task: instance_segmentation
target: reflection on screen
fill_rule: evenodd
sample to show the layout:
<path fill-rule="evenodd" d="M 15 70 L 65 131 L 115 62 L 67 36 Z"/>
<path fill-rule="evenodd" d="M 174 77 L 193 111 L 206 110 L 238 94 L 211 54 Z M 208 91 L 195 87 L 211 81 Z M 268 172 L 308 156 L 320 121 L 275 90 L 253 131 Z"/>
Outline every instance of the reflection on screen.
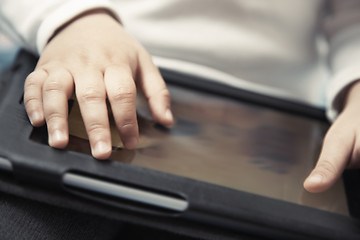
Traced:
<path fill-rule="evenodd" d="M 303 188 L 302 183 L 313 167 L 317 159 L 323 136 L 328 126 L 323 122 L 291 115 L 263 107 L 251 105 L 234 100 L 178 87 L 170 86 L 170 91 L 172 98 L 172 107 L 177 124 L 170 130 L 157 125 L 150 120 L 148 110 L 143 100 L 138 99 L 139 126 L 141 134 L 139 148 L 133 151 L 122 149 L 122 144 L 112 121 L 113 146 L 113 152 L 110 159 L 211 183 L 231 188 L 326 210 L 337 213 L 348 215 L 345 195 L 342 179 L 328 192 L 317 194 L 307 193 Z M 69 117 L 71 138 L 68 150 L 90 154 L 89 145 L 79 112 L 78 107 L 75 102 Z"/>

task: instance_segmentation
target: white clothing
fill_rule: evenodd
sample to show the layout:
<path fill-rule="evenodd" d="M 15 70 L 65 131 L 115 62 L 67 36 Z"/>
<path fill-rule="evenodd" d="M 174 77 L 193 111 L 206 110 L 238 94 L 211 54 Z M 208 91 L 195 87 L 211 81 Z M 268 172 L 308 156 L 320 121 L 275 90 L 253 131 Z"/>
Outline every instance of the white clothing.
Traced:
<path fill-rule="evenodd" d="M 46 44 L 56 29 L 80 13 L 95 8 L 104 8 L 120 19 L 126 28 L 152 55 L 158 66 L 207 78 L 237 87 L 244 88 L 275 96 L 298 101 L 319 107 L 325 104 L 329 118 L 333 120 L 341 106 L 343 89 L 360 77 L 360 0 L 340 0 L 336 1 L 316 0 L 229 0 L 225 1 L 211 0 L 120 0 L 116 1 L 96 0 L 31 0 L 0 0 L 0 27 L 29 50 L 41 54 Z M 328 85 L 326 103 L 324 88 L 325 84 Z M 327 67 L 330 61 L 331 68 Z"/>

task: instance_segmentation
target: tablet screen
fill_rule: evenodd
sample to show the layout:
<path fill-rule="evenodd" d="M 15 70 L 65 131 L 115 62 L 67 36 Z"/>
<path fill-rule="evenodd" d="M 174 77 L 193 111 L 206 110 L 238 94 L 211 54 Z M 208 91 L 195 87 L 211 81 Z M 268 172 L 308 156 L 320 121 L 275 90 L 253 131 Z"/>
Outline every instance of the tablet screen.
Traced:
<path fill-rule="evenodd" d="M 313 194 L 306 192 L 303 188 L 303 181 L 310 172 L 315 164 L 321 147 L 322 139 L 329 125 L 322 121 L 297 116 L 265 107 L 242 102 L 229 98 L 170 85 L 169 89 L 172 97 L 172 108 L 176 122 L 175 126 L 169 129 L 159 126 L 152 121 L 145 102 L 138 98 L 138 116 L 140 135 L 139 147 L 135 150 L 124 150 L 114 124 L 112 121 L 113 145 L 113 152 L 110 160 L 118 161 L 202 181 L 256 194 L 347 215 L 348 211 L 343 183 L 341 179 L 329 190 L 323 193 Z M 67 150 L 90 154 L 90 149 L 77 104 L 74 103 L 69 116 L 71 138 Z"/>

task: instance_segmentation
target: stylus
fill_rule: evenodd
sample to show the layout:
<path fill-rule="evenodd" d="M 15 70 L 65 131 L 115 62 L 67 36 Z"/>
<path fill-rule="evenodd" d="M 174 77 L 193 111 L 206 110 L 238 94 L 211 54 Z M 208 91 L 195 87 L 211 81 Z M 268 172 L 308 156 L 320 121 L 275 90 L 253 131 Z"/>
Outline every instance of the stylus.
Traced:
<path fill-rule="evenodd" d="M 12 165 L 10 161 L 2 157 L 0 157 L 0 169 L 3 170 L 8 171 L 12 171 Z"/>
<path fill-rule="evenodd" d="M 108 182 L 72 173 L 65 173 L 63 176 L 63 183 L 66 185 L 90 191 L 103 194 L 114 197 L 121 198 L 158 207 L 181 212 L 186 210 L 188 206 L 188 202 L 185 200 L 172 197 L 148 191 L 127 186 Z"/>

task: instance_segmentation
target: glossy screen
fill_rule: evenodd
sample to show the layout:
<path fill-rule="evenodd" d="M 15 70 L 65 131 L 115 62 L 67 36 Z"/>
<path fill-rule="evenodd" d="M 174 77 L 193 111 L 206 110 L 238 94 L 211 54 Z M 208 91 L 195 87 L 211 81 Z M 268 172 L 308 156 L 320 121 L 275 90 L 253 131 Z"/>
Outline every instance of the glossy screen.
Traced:
<path fill-rule="evenodd" d="M 310 194 L 303 189 L 302 183 L 313 167 L 317 159 L 324 134 L 329 124 L 316 120 L 297 116 L 228 98 L 175 86 L 169 86 L 172 99 L 172 108 L 176 121 L 175 127 L 169 129 L 159 126 L 152 121 L 146 105 L 142 99 L 138 98 L 138 117 L 140 133 L 140 141 L 139 148 L 135 150 L 127 150 L 123 149 L 115 127 L 112 121 L 113 151 L 110 159 L 151 169 L 219 185 L 268 197 L 283 200 L 342 214 L 348 215 L 345 195 L 342 179 L 328 192 L 317 194 Z M 75 103 L 69 115 L 71 137 L 67 150 L 90 154 L 90 150 L 86 135 L 76 103 Z"/>

